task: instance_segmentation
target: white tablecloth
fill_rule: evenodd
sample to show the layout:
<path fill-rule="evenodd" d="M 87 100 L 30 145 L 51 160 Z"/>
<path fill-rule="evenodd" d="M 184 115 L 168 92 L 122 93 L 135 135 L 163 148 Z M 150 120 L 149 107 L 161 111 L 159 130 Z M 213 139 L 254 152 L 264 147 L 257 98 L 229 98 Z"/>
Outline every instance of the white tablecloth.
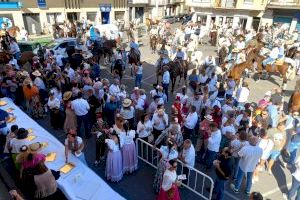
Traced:
<path fill-rule="evenodd" d="M 124 200 L 124 198 L 117 193 L 104 181 L 88 167 L 82 163 L 79 159 L 72 155 L 69 155 L 69 162 L 74 163 L 76 167 L 72 171 L 67 174 L 62 173 L 59 179 L 57 180 L 59 188 L 60 188 L 68 199 L 73 200 Z M 8 123 L 9 128 L 12 124 L 16 124 L 20 127 L 27 129 L 31 128 L 33 131 L 33 135 L 38 136 L 31 142 L 48 142 L 48 146 L 40 152 L 46 155 L 52 152 L 57 152 L 56 160 L 52 162 L 46 162 L 46 165 L 51 169 L 58 171 L 65 163 L 64 145 L 48 132 L 38 124 L 26 114 L 8 98 L 4 98 L 0 100 L 5 100 L 8 104 L 0 107 L 1 109 L 5 110 L 9 108 L 14 108 L 13 113 L 16 117 L 16 122 L 12 123 Z"/>

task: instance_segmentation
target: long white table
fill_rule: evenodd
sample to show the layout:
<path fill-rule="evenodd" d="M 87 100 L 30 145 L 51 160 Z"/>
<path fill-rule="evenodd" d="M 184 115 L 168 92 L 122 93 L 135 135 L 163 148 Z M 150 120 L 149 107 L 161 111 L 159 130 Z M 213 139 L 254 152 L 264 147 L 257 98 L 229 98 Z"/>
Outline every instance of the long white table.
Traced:
<path fill-rule="evenodd" d="M 59 187 L 68 199 L 73 200 L 124 200 L 124 198 L 116 192 L 103 180 L 94 172 L 88 167 L 81 162 L 76 156 L 70 155 L 69 158 L 69 162 L 74 163 L 76 167 L 66 174 L 61 173 L 60 177 L 57 181 Z M 37 142 L 48 142 L 48 146 L 42 149 L 41 152 L 46 155 L 49 153 L 56 152 L 56 160 L 52 162 L 46 162 L 46 165 L 51 169 L 58 171 L 65 163 L 64 149 L 64 145 L 53 136 L 47 131 L 38 124 L 25 113 L 8 98 L 0 99 L 5 101 L 9 104 L 0 107 L 1 109 L 6 110 L 9 108 L 14 108 L 13 113 L 16 117 L 16 121 L 12 123 L 8 123 L 9 127 L 16 123 L 20 127 L 27 129 L 31 128 L 33 131 L 33 135 L 38 136 L 33 140 L 31 141 L 32 143 Z"/>

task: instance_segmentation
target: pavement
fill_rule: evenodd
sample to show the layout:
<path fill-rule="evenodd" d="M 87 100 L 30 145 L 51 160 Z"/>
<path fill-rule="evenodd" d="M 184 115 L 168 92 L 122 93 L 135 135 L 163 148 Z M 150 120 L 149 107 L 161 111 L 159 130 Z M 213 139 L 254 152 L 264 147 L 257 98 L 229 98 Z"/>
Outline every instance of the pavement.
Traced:
<path fill-rule="evenodd" d="M 155 171 L 151 166 L 139 160 L 139 169 L 131 175 L 124 175 L 124 178 L 118 183 L 107 182 L 113 189 L 124 197 L 129 200 L 154 200 L 156 197 L 152 189 L 152 185 Z M 270 175 L 266 172 L 262 172 L 257 183 L 253 184 L 252 191 L 256 191 L 261 192 L 266 199 L 277 200 L 282 200 L 282 192 L 287 192 L 287 188 L 291 187 L 291 172 L 283 167 L 283 166 L 279 161 L 275 163 L 272 171 L 274 175 Z M 144 66 L 143 75 L 142 88 L 146 90 L 147 94 L 152 88 L 152 84 L 156 82 L 156 78 L 154 64 L 158 58 L 158 54 L 152 54 L 149 45 L 149 40 L 146 38 L 140 38 L 143 44 L 140 48 L 142 55 L 141 60 L 147 62 Z M 247 79 L 250 84 L 250 102 L 256 102 L 263 97 L 265 92 L 281 84 L 280 78 L 276 76 L 272 76 L 269 80 L 262 80 L 257 83 L 252 79 Z M 85 141 L 86 146 L 84 150 L 87 161 L 91 169 L 95 171 L 99 176 L 105 180 L 104 172 L 105 170 L 105 163 L 94 167 L 95 149 L 95 138 L 91 138 Z M 37 120 L 37 122 L 62 142 L 65 140 L 65 133 L 52 129 L 49 123 L 49 117 L 42 120 Z M 247 199 L 241 190 L 240 194 L 234 194 L 227 185 L 226 187 L 225 196 L 225 200 L 240 200 Z M 127 68 L 125 77 L 121 82 L 127 86 L 127 91 L 131 91 L 134 86 L 134 78 L 130 76 L 129 70 Z M 197 200 L 202 199 L 186 189 L 180 189 L 181 197 L 182 200 Z M 203 59 L 209 55 L 216 55 L 216 49 L 208 44 L 205 44 L 199 48 L 203 53 Z M 288 100 L 294 88 L 298 76 L 292 81 L 288 82 L 285 100 Z M 101 78 L 107 78 L 111 79 L 112 75 L 109 68 L 101 65 Z M 173 101 L 174 95 L 170 95 L 170 100 L 167 105 L 169 108 Z M 214 178 L 213 171 L 205 172 Z M 176 86 L 175 90 L 179 90 L 183 84 L 181 82 L 180 87 Z M 200 167 L 197 163 L 196 168 L 200 170 Z M 1 180 L 0 182 L 0 194 L 1 192 Z"/>

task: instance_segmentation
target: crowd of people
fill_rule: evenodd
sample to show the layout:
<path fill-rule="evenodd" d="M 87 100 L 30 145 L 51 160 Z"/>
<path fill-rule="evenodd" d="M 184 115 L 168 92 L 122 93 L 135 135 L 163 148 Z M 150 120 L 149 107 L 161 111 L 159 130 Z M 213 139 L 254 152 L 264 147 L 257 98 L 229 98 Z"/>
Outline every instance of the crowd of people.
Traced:
<path fill-rule="evenodd" d="M 196 69 L 189 77 L 189 85 L 181 86 L 180 92 L 176 93 L 174 102 L 170 106 L 170 65 L 171 57 L 190 62 L 202 35 L 196 31 L 200 26 L 189 24 L 177 30 L 175 35 L 170 34 L 168 27 L 162 24 L 151 30 L 149 34 L 156 34 L 171 42 L 159 51 L 160 57 L 154 66 L 163 70 L 161 83 L 153 84 L 153 88 L 148 94 L 142 86 L 143 62 L 139 61 L 137 65 L 129 65 L 124 46 L 118 46 L 114 51 L 111 61 L 115 67 L 120 60 L 121 71 L 128 67 L 132 68 L 131 72 L 135 77 L 135 88 L 129 92 L 121 73 L 114 71 L 112 80 L 102 76 L 99 63 L 96 57 L 89 52 L 95 41 L 92 37 L 81 37 L 87 41 L 79 41 L 71 57 L 65 58 L 58 52 L 47 49 L 39 51 L 39 56 L 33 57 L 32 61 L 23 66 L 19 64 L 20 53 L 17 42 L 12 39 L 10 61 L 4 67 L 1 77 L 1 96 L 10 98 L 33 118 L 40 119 L 50 115 L 50 123 L 53 129 L 62 130 L 67 134 L 65 141 L 65 159 L 66 163 L 71 153 L 75 155 L 88 166 L 84 154 L 84 140 L 96 139 L 94 164 L 97 166 L 106 163 L 105 172 L 106 179 L 117 183 L 122 180 L 123 175 L 132 173 L 138 169 L 137 149 L 135 143 L 138 138 L 159 148 L 159 161 L 153 182 L 153 189 L 158 195 L 159 200 L 180 200 L 179 187 L 182 183 L 188 185 L 188 180 L 177 178 L 176 168 L 179 161 L 185 164 L 183 172 L 189 180 L 191 170 L 199 161 L 202 172 L 214 168 L 216 176 L 213 194 L 215 199 L 223 200 L 226 182 L 231 182 L 230 186 L 234 193 L 244 192 L 253 199 L 263 199 L 258 192 L 251 193 L 252 184 L 259 181 L 260 172 L 265 171 L 271 174 L 274 163 L 282 157 L 287 168 L 292 168 L 296 166 L 297 170 L 293 175 L 292 187 L 287 195 L 287 199 L 292 199 L 299 186 L 299 170 L 297 152 L 299 148 L 300 122 L 299 109 L 284 110 L 284 100 L 282 91 L 278 88 L 267 92 L 255 105 L 249 101 L 251 95 L 257 95 L 255 91 L 251 91 L 246 80 L 240 87 L 230 75 L 225 80 L 218 77 L 216 71 L 216 60 L 212 55 L 205 58 L 199 74 Z M 8 112 L 0 109 L 0 124 L 2 148 L 5 153 L 10 153 L 20 174 L 18 178 L 24 187 L 29 187 L 30 195 L 37 199 L 45 198 L 54 199 L 61 194 L 55 180 L 59 178 L 59 174 L 45 166 L 45 156 L 39 153 L 42 144 L 29 142 L 28 137 L 28 130 L 13 124 L 9 131 L 7 126 Z M 247 59 L 243 52 L 247 44 L 256 35 L 252 29 L 242 38 L 244 30 L 224 26 L 217 28 L 213 24 L 210 32 L 219 31 L 218 38 L 211 38 L 211 44 L 225 45 L 233 51 L 228 51 L 228 57 L 232 57 L 235 49 L 238 53 L 238 59 Z M 130 48 L 141 54 L 135 38 L 129 44 Z M 279 31 L 278 36 L 285 40 L 289 33 Z M 280 48 L 276 58 L 286 51 Z M 246 188 L 242 189 L 242 183 L 246 176 Z M 294 33 L 292 40 L 299 41 Z M 241 40 L 229 39 L 233 36 Z M 268 33 L 269 27 L 263 30 Z M 274 58 L 272 52 L 269 58 Z"/>

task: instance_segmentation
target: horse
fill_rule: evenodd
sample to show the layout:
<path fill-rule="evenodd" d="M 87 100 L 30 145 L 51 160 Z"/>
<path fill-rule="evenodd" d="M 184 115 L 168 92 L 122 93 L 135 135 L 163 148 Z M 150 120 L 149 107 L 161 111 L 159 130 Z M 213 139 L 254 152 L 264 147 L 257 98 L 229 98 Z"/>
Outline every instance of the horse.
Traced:
<path fill-rule="evenodd" d="M 24 51 L 26 52 L 22 52 L 20 59 L 20 61 L 19 61 L 21 65 L 23 65 L 28 62 L 32 63 L 30 62 L 32 62 L 32 58 L 35 56 L 37 56 L 31 51 Z"/>
<path fill-rule="evenodd" d="M 157 36 L 155 35 L 151 35 L 150 38 L 150 46 L 153 54 L 154 53 L 156 52 L 157 42 Z"/>
<path fill-rule="evenodd" d="M 76 26 L 74 22 L 71 23 L 71 28 L 69 32 L 68 33 L 68 37 L 76 37 L 77 35 L 77 31 Z"/>
<path fill-rule="evenodd" d="M 17 37 L 17 33 L 20 33 L 20 30 L 18 26 L 14 26 L 9 29 L 7 31 L 10 37 L 12 37 L 16 38 Z"/>
<path fill-rule="evenodd" d="M 1 52 L 0 53 L 0 64 L 7 64 L 10 60 L 10 56 L 11 54 L 7 52 L 3 51 Z"/>
<path fill-rule="evenodd" d="M 177 78 L 179 75 L 179 81 L 178 85 L 180 82 L 184 72 L 183 71 L 183 67 L 182 69 L 181 65 L 178 60 L 174 60 L 176 61 L 171 61 L 168 63 L 170 75 L 171 85 L 171 91 L 173 94 Z"/>
<path fill-rule="evenodd" d="M 246 61 L 242 63 L 236 64 L 229 72 L 229 77 L 230 75 L 237 84 L 235 85 L 239 85 L 239 84 L 241 80 L 242 76 L 246 69 L 252 69 L 252 63 L 256 55 L 255 50 L 254 48 L 252 51 L 248 53 Z"/>
<path fill-rule="evenodd" d="M 111 58 L 113 54 L 113 48 L 116 48 L 116 41 L 114 40 L 107 40 L 103 42 L 103 44 L 102 48 L 101 53 L 103 53 L 104 58 L 105 62 L 106 63 L 111 61 Z"/>
<path fill-rule="evenodd" d="M 137 50 L 133 48 L 131 48 L 128 55 L 128 64 L 137 66 L 138 64 L 139 61 L 140 63 L 140 55 L 138 51 L 137 53 Z"/>
<path fill-rule="evenodd" d="M 222 46 L 219 50 L 218 55 L 219 61 L 219 65 L 222 65 L 224 63 L 225 59 L 227 56 L 228 52 L 228 48 L 226 46 Z"/>
<path fill-rule="evenodd" d="M 296 80 L 296 85 L 295 90 L 291 96 L 288 104 L 289 110 L 297 111 L 300 112 L 300 80 L 298 80 L 297 82 Z"/>
<path fill-rule="evenodd" d="M 64 37 L 64 31 L 58 24 L 54 24 L 52 28 L 53 28 L 53 36 L 55 39 Z"/>
<path fill-rule="evenodd" d="M 289 65 L 287 62 L 279 63 L 275 61 L 273 64 L 267 64 L 265 68 L 265 71 L 269 73 L 278 73 L 282 76 L 283 80 L 282 86 L 285 91 L 286 87 L 286 86 L 288 78 L 287 73 L 288 73 Z M 265 57 L 260 55 L 256 57 L 257 66 L 258 74 L 258 79 L 260 79 L 263 73 L 263 67 L 262 62 L 267 58 Z"/>

